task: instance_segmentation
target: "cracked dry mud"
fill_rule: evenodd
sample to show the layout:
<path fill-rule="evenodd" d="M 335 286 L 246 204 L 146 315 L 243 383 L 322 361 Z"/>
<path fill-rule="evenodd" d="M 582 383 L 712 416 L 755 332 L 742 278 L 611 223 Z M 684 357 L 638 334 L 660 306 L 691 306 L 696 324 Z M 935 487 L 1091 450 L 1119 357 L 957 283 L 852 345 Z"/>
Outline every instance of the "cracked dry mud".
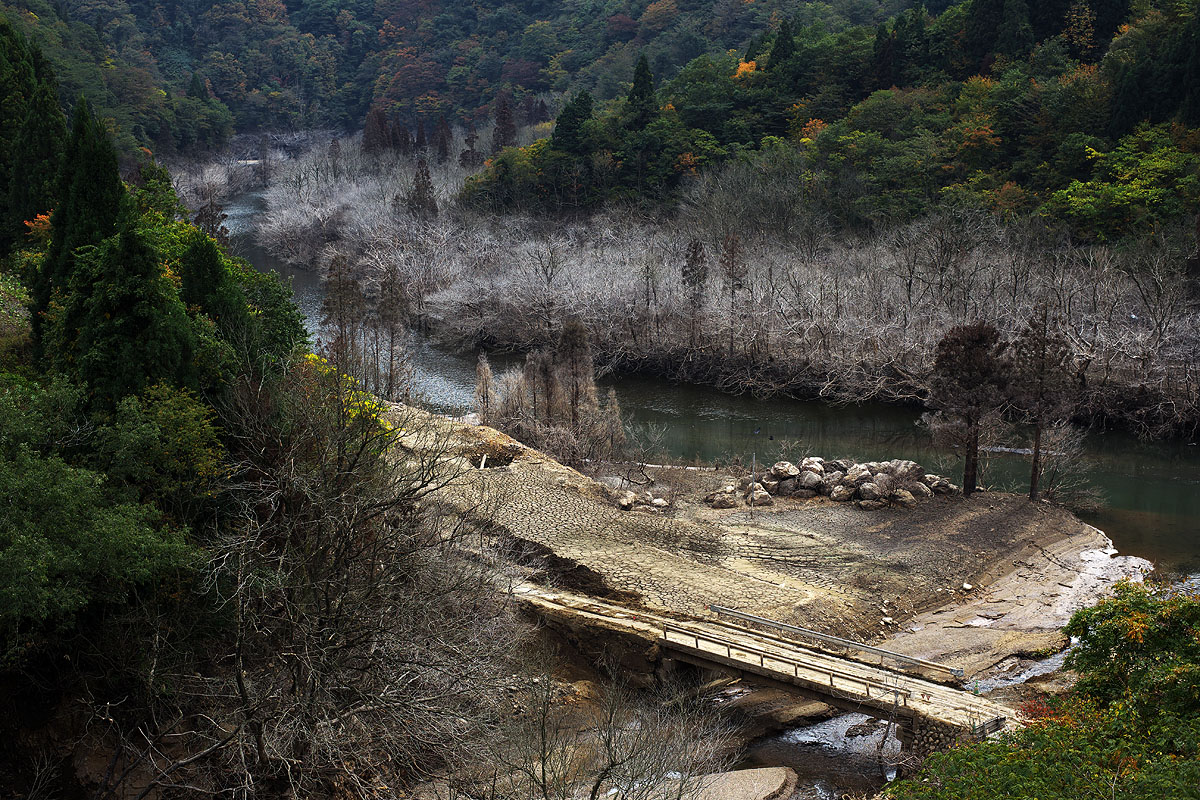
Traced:
<path fill-rule="evenodd" d="M 1108 547 L 1105 537 L 1064 510 L 1030 503 L 1018 496 L 982 493 L 969 499 L 936 497 L 911 510 L 889 508 L 869 511 L 819 498 L 806 500 L 780 499 L 770 509 L 714 511 L 698 500 L 725 479 L 716 474 L 658 472 L 661 481 L 691 484 L 687 491 L 677 489 L 675 506 L 666 512 L 620 511 L 607 488 L 490 428 L 442 422 L 450 428 L 461 474 L 439 497 L 508 538 L 554 554 L 558 579 L 566 588 L 607 593 L 629 604 L 702 618 L 712 603 L 795 624 L 857 638 L 880 639 L 914 626 L 920 630 L 899 636 L 897 643 L 932 658 L 953 653 L 969 662 L 974 673 L 1011 653 L 1040 649 L 1055 641 L 1061 620 L 1044 615 L 1052 586 L 1072 579 L 1080 552 Z M 1007 598 L 1006 610 L 1025 609 L 997 627 L 974 611 L 945 614 L 985 595 L 991 603 Z M 937 643 L 939 628 L 969 629 L 963 644 Z M 486 452 L 498 468 L 475 469 Z M 591 583 L 577 585 L 581 572 Z"/>

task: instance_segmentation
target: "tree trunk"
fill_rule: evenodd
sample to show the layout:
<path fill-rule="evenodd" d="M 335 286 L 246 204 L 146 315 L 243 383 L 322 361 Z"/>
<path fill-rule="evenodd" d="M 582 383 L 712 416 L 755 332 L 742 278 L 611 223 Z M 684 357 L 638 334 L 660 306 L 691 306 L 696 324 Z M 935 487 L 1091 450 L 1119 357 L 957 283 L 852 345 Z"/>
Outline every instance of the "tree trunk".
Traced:
<path fill-rule="evenodd" d="M 963 497 L 968 497 L 975 492 L 977 481 L 979 445 L 980 433 L 978 422 L 970 425 L 970 440 L 965 457 L 963 487 Z"/>
<path fill-rule="evenodd" d="M 1039 488 L 1042 469 L 1041 457 L 1043 426 L 1039 420 L 1035 425 L 1034 438 L 1032 452 L 1032 462 L 1029 499 L 1033 502 L 1038 502 L 1040 493 Z"/>

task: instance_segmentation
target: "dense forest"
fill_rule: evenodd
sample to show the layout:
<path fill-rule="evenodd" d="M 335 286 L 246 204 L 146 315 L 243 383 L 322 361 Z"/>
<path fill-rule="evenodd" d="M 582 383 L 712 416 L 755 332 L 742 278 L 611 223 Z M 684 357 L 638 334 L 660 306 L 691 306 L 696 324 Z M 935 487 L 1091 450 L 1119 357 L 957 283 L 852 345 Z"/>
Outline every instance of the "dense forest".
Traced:
<path fill-rule="evenodd" d="M 0 4 L 0 11 L 45 51 L 60 73 L 65 101 L 84 91 L 115 126 L 122 146 L 141 144 L 168 151 L 220 144 L 233 130 L 357 127 L 372 103 L 414 125 L 422 115 L 432 121 L 441 114 L 461 123 L 487 118 L 498 93 L 509 92 L 521 99 L 585 86 L 605 98 L 619 94 L 639 53 L 646 52 L 659 72 L 671 73 L 696 56 L 741 47 L 784 14 L 836 28 L 879 22 L 890 11 L 871 0 L 840 0 L 831 5 L 766 0 L 758 3 L 594 0 L 456 3 L 410 1 L 332 3 L 325 0 L 161 3 L 138 0 L 103 3 L 16 0 Z"/>
<path fill-rule="evenodd" d="M 1197 209 L 1197 126 L 1200 122 L 1200 17 L 1187 8 L 1146 9 L 1126 24 L 1127 9 L 1044 3 L 1032 18 L 1025 4 L 971 1 L 934 16 L 923 7 L 913 8 L 874 29 L 859 26 L 833 31 L 821 23 L 797 29 L 787 20 L 742 53 L 700 56 L 666 81 L 642 58 L 630 72 L 633 80 L 624 98 L 602 104 L 584 90 L 570 97 L 560 112 L 552 136 L 499 154 L 465 189 L 466 200 L 489 208 L 576 211 L 618 198 L 661 207 L 698 171 L 761 151 L 758 168 L 765 173 L 799 164 L 803 179 L 788 199 L 793 206 L 825 215 L 842 228 L 878 227 L 910 220 L 938 207 L 983 209 L 1010 218 L 1035 214 L 1085 237 L 1112 239 L 1142 233 Z"/>

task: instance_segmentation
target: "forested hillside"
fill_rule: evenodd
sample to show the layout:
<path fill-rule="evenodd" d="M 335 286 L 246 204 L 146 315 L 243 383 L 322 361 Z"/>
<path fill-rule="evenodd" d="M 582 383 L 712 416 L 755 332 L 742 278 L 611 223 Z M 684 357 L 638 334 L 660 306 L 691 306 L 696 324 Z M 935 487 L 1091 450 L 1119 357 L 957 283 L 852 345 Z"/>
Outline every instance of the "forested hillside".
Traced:
<path fill-rule="evenodd" d="M 894 10 L 874 0 L 837 0 L 832 4 L 769 0 L 763 2 L 675 0 L 596 0 L 453 3 L 442 0 L 333 3 L 326 0 L 234 0 L 163 3 L 141 0 L 109 2 L 10 0 L 0 10 L 43 49 L 62 77 L 64 101 L 84 91 L 127 139 L 166 149 L 216 144 L 234 128 L 245 131 L 267 128 L 357 127 L 373 101 L 412 125 L 421 114 L 463 121 L 485 118 L 498 92 L 506 89 L 518 95 L 562 92 L 578 84 L 609 98 L 622 91 L 639 52 L 646 52 L 658 73 L 670 75 L 696 56 L 742 47 L 785 14 L 840 29 L 852 24 L 875 23 Z"/>
<path fill-rule="evenodd" d="M 1079 236 L 1110 239 L 1143 232 L 1196 209 L 1200 111 L 1200 19 L 1192 5 L 1131 9 L 1083 2 L 1038 5 L 972 0 L 935 16 L 920 6 L 876 27 L 794 26 L 786 20 L 743 53 L 697 57 L 667 81 L 645 59 L 637 64 L 626 96 L 606 104 L 581 91 L 565 104 L 553 134 L 526 148 L 503 151 L 466 189 L 467 200 L 492 208 L 579 211 L 611 198 L 670 200 L 685 178 L 698 173 L 712 180 L 711 166 L 761 151 L 753 160 L 763 175 L 781 171 L 793 176 L 769 206 L 816 213 L 844 227 L 861 228 L 906 221 L 937 207 L 982 208 L 1010 218 L 1032 213 L 1069 227 Z"/>

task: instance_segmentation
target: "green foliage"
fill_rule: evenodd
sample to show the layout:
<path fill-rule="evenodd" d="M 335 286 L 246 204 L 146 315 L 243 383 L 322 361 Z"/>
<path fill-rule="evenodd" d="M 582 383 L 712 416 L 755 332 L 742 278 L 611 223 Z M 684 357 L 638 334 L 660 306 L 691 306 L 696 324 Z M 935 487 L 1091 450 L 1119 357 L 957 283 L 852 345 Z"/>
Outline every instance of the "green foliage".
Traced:
<path fill-rule="evenodd" d="M 1194 797 L 1200 782 L 1200 597 L 1166 593 L 1139 584 L 1119 583 L 1112 598 L 1076 613 L 1064 631 L 1080 640 L 1066 664 L 1080 672 L 1080 680 L 1071 696 L 1030 704 L 1028 726 L 1002 739 L 957 748 L 930 757 L 918 777 L 889 786 L 886 795 L 897 800 L 989 800 L 996 797 L 1034 800 L 1101 796 L 1149 800 L 1171 797 Z"/>
<path fill-rule="evenodd" d="M 1051 194 L 1043 208 L 1043 213 L 1068 221 L 1080 231 L 1101 238 L 1117 238 L 1172 220 L 1195 208 L 1200 196 L 1200 156 L 1193 150 L 1182 150 L 1166 125 L 1143 127 L 1133 134 L 1122 138 L 1110 152 L 1088 151 L 1093 166 L 1091 181 L 1074 180 L 1066 187 Z"/>
<path fill-rule="evenodd" d="M 22 447 L 0 456 L 0 503 L 7 511 L 0 519 L 0 628 L 11 649 L 32 630 L 65 628 L 89 605 L 124 601 L 132 590 L 156 579 L 181 563 L 186 551 L 178 536 L 152 524 L 158 512 L 150 506 L 112 503 L 106 499 L 102 475 L 68 466 L 60 458 L 39 456 Z"/>
<path fill-rule="evenodd" d="M 194 524 L 203 508 L 209 504 L 227 472 L 224 449 L 220 443 L 212 409 L 202 403 L 190 392 L 159 383 L 147 389 L 142 395 L 125 397 L 119 403 L 109 422 L 97 431 L 93 453 L 88 460 L 90 464 L 109 476 L 110 480 L 125 487 L 129 500 L 153 504 L 183 522 Z"/>
<path fill-rule="evenodd" d="M 1084 238 L 1133 236 L 1198 209 L 1196 154 L 1200 137 L 1178 123 L 1136 127 L 1139 119 L 1192 121 L 1193 109 L 1200 108 L 1200 17 L 1176 10 L 1144 14 L 1105 50 L 1090 43 L 1118 5 L 1094 10 L 1056 1 L 1034 7 L 1022 0 L 972 0 L 932 18 L 924 8 L 912 8 L 876 28 L 781 24 L 764 58 L 761 38 L 746 53 L 766 61 L 740 61 L 734 54 L 698 56 L 654 93 L 651 80 L 652 57 L 638 60 L 626 98 L 592 106 L 591 124 L 574 98 L 562 107 L 550 149 L 532 149 L 496 160 L 466 188 L 465 199 L 495 208 L 577 211 L 614 198 L 669 203 L 681 179 L 703 164 L 717 162 L 770 142 L 788 142 L 807 159 L 818 182 L 827 188 L 826 210 L 837 224 L 857 228 L 904 222 L 945 204 L 1010 215 L 1038 212 Z"/>
<path fill-rule="evenodd" d="M 93 402 L 111 408 L 127 395 L 138 394 L 146 388 L 163 380 L 182 386 L 200 388 L 200 369 L 195 359 L 197 341 L 175 287 L 163 272 L 157 254 L 140 231 L 128 227 L 79 256 L 60 309 L 55 312 L 53 330 L 48 351 L 55 369 L 88 387 Z"/>
<path fill-rule="evenodd" d="M 1075 614 L 1063 632 L 1081 640 L 1068 658 L 1067 666 L 1082 673 L 1078 690 L 1111 704 L 1135 707 L 1149 718 L 1158 713 L 1200 716 L 1200 599 L 1184 594 L 1167 594 L 1143 585 L 1124 582 L 1117 585 L 1113 597 Z"/>
<path fill-rule="evenodd" d="M 132 590 L 155 580 L 182 563 L 187 551 L 179 536 L 160 525 L 160 512 L 152 506 L 121 501 L 103 474 L 69 464 L 62 456 L 86 450 L 86 425 L 79 409 L 80 391 L 61 382 L 44 387 L 0 374 L 0 506 L 6 510 L 0 517 L 0 637 L 7 656 L 39 642 L 41 636 L 70 626 L 79 614 L 94 605 L 123 602 Z"/>

